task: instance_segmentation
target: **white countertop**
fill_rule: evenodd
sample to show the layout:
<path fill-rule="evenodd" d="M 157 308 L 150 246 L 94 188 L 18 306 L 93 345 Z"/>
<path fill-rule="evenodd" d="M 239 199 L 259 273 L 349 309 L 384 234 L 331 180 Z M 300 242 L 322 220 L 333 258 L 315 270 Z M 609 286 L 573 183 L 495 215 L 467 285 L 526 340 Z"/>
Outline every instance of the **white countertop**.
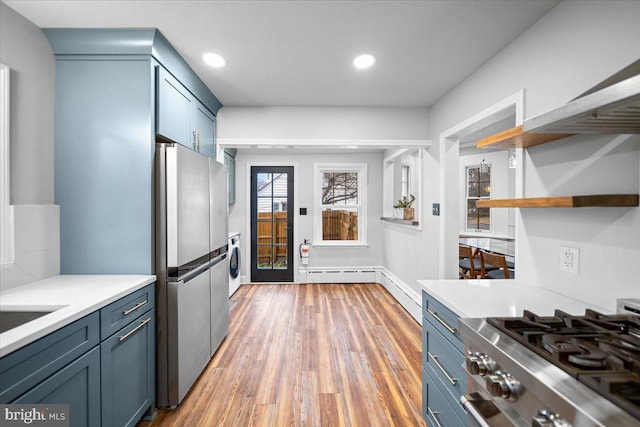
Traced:
<path fill-rule="evenodd" d="M 465 318 L 506 317 L 520 317 L 525 309 L 539 315 L 553 315 L 554 309 L 560 309 L 570 314 L 581 315 L 587 307 L 603 313 L 615 313 L 615 308 L 608 309 L 574 299 L 544 288 L 532 286 L 524 282 L 516 280 L 503 280 L 477 279 L 475 280 L 418 280 L 419 285 L 424 290 L 459 316 Z"/>
<path fill-rule="evenodd" d="M 12 310 L 41 311 L 56 310 L 51 313 L 0 334 L 0 357 L 4 356 L 119 299 L 155 281 L 157 277 L 150 275 L 61 275 L 6 290 L 0 294 L 0 310 Z"/>
<path fill-rule="evenodd" d="M 230 239 L 233 237 L 238 236 L 242 233 L 235 231 L 229 231 L 228 236 L 229 240 Z"/>

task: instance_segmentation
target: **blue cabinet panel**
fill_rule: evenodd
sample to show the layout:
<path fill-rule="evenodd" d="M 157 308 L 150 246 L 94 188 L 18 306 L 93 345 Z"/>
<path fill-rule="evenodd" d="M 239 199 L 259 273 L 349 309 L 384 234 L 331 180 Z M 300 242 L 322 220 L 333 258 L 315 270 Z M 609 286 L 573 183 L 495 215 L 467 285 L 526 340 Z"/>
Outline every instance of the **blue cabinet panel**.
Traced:
<path fill-rule="evenodd" d="M 423 381 L 423 416 L 426 421 L 428 426 L 437 427 L 464 427 L 467 425 L 463 418 L 460 417 L 461 413 L 458 409 L 454 409 L 446 398 L 439 386 L 438 381 L 432 378 L 427 371 L 423 369 L 422 375 Z"/>
<path fill-rule="evenodd" d="M 100 310 L 100 319 L 101 339 L 104 340 L 140 316 L 140 314 L 145 312 L 153 307 L 155 303 L 155 284 L 150 284 L 108 305 Z"/>
<path fill-rule="evenodd" d="M 152 404 L 155 392 L 154 385 L 155 363 L 154 329 L 155 310 L 150 310 L 140 316 L 133 322 L 105 341 L 101 343 L 102 401 L 102 427 L 115 426 L 135 426 L 145 412 Z"/>
<path fill-rule="evenodd" d="M 95 346 L 99 343 L 99 314 L 95 312 L 18 350 L 0 359 L 0 403 L 8 403 L 24 393 Z"/>
<path fill-rule="evenodd" d="M 422 321 L 423 411 L 423 416 L 428 425 L 441 426 L 465 426 L 466 413 L 459 403 L 459 397 L 467 392 L 467 375 L 463 366 L 464 362 L 464 346 L 457 329 L 459 319 L 457 315 L 430 295 L 423 291 L 422 296 L 422 307 L 423 317 Z"/>
<path fill-rule="evenodd" d="M 459 317 L 436 299 L 425 292 L 423 292 L 423 317 L 429 321 L 434 327 L 461 352 L 464 352 L 464 345 L 458 331 L 458 323 Z"/>
<path fill-rule="evenodd" d="M 193 125 L 191 119 L 193 104 L 196 100 L 188 90 L 164 68 L 160 66 L 158 75 L 157 126 L 156 130 L 157 134 L 171 141 L 179 143 L 194 150 L 192 132 Z"/>
<path fill-rule="evenodd" d="M 427 321 L 423 320 L 423 355 L 427 355 L 424 359 L 426 362 L 425 366 L 430 366 L 438 375 L 443 382 L 447 387 L 452 395 L 458 397 L 465 393 L 467 388 L 467 377 L 466 372 L 463 368 L 464 360 L 464 355 L 454 346 L 448 341 Z M 447 379 L 447 375 L 454 380 L 455 384 L 453 384 Z"/>
<path fill-rule="evenodd" d="M 61 274 L 152 274 L 153 214 L 153 159 L 155 144 L 152 131 L 154 86 L 150 59 L 78 60 L 78 59 L 57 58 L 55 112 L 55 190 L 56 202 L 60 207 Z"/>
<path fill-rule="evenodd" d="M 198 140 L 197 151 L 211 158 L 216 159 L 216 120 L 214 115 L 206 109 L 206 108 L 203 104 L 196 100 L 195 99 L 193 114 L 194 112 L 195 130 Z"/>
<path fill-rule="evenodd" d="M 224 163 L 228 169 L 228 203 L 233 205 L 236 201 L 236 186 L 235 182 L 236 178 L 236 164 L 235 155 L 233 155 L 226 150 L 224 152 Z"/>
<path fill-rule="evenodd" d="M 48 404 L 69 404 L 70 418 L 70 426 L 75 427 L 100 426 L 100 358 L 99 347 L 95 348 L 68 365 L 15 400 L 11 403 Z"/>

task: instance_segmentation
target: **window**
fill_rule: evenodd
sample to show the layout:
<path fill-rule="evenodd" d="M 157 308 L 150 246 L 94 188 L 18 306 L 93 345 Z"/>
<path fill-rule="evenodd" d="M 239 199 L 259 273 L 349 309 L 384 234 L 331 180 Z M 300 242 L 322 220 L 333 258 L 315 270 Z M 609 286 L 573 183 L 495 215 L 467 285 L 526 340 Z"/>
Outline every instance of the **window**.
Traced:
<path fill-rule="evenodd" d="M 315 173 L 315 189 L 314 244 L 320 243 L 341 245 L 366 244 L 366 164 L 343 164 L 325 165 L 318 164 L 314 165 Z"/>
<path fill-rule="evenodd" d="M 0 175 L 0 264 L 10 264 L 14 262 L 15 251 L 14 244 L 13 208 L 10 204 L 10 170 L 9 163 L 10 159 L 9 150 L 9 77 L 10 69 L 3 64 L 0 64 Z"/>
<path fill-rule="evenodd" d="M 467 230 L 486 231 L 490 231 L 490 208 L 477 208 L 476 203 L 478 200 L 490 198 L 491 186 L 491 165 L 484 166 L 472 166 L 466 168 L 466 226 Z"/>
<path fill-rule="evenodd" d="M 403 164 L 401 168 L 401 196 L 404 197 L 409 197 L 411 193 L 410 192 L 410 166 L 405 164 Z"/>

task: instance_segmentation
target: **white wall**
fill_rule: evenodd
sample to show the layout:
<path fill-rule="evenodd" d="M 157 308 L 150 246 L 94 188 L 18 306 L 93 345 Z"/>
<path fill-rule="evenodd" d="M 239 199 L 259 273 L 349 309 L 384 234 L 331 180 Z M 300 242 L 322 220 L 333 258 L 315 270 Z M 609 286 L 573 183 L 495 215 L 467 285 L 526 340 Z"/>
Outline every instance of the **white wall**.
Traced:
<path fill-rule="evenodd" d="M 526 278 L 541 286 L 553 288 L 559 292 L 606 307 L 614 308 L 616 297 L 640 297 L 639 280 L 635 266 L 640 258 L 640 207 L 592 208 L 573 209 L 521 209 L 523 230 L 517 243 L 519 255 L 518 268 L 518 277 Z M 529 197 L 540 194 L 555 196 L 574 194 L 638 194 L 640 190 L 640 136 L 616 135 L 586 135 L 569 138 L 560 144 L 550 144 L 529 150 L 526 166 L 525 193 Z M 561 245 L 580 249 L 578 276 L 559 270 L 559 255 Z"/>
<path fill-rule="evenodd" d="M 516 92 L 526 89 L 525 118 L 539 114 L 569 101 L 637 59 L 639 55 L 640 33 L 637 18 L 640 14 L 640 2 L 566 2 L 560 4 L 511 44 L 436 103 L 431 109 L 432 146 L 425 157 L 425 188 L 422 196 L 427 204 L 422 218 L 423 232 L 418 234 L 391 227 L 385 229 L 385 266 L 409 285 L 415 286 L 415 279 L 436 279 L 442 273 L 449 278 L 456 278 L 458 221 L 448 221 L 446 230 L 441 230 L 442 217 L 432 216 L 429 208 L 432 202 L 441 202 L 441 214 L 458 218 L 459 204 L 458 147 L 439 142 L 441 133 Z M 638 208 L 586 208 L 569 210 L 554 209 L 522 210 L 516 214 L 516 222 L 526 236 L 517 242 L 519 278 L 527 279 L 536 285 L 556 288 L 559 292 L 612 308 L 616 297 L 638 295 L 637 278 L 640 274 L 637 262 L 640 248 Z M 557 195 L 561 192 L 591 194 L 597 189 L 618 192 L 638 192 L 639 182 L 637 143 L 628 141 L 616 150 L 607 153 L 608 138 L 579 136 L 572 139 L 531 148 L 522 160 L 525 164 L 525 196 Z M 560 244 L 581 248 L 581 270 L 578 276 L 569 277 L 558 270 Z M 439 266 L 441 231 L 450 248 L 445 254 L 445 271 L 441 273 Z M 619 150 L 628 150 L 625 161 L 613 167 L 620 158 Z M 581 170 L 594 159 L 598 159 L 594 170 Z M 570 177 L 561 187 L 556 186 L 557 179 Z"/>
<path fill-rule="evenodd" d="M 314 163 L 340 162 L 345 163 L 367 163 L 368 171 L 367 195 L 368 201 L 367 217 L 368 229 L 368 246 L 358 247 L 312 246 L 309 267 L 375 266 L 382 264 L 382 252 L 383 242 L 381 233 L 382 199 L 382 153 L 357 153 L 336 155 L 331 153 L 313 153 L 289 152 L 292 150 L 239 150 L 236 157 L 236 202 L 230 209 L 229 230 L 241 230 L 241 241 L 243 257 L 241 275 L 250 281 L 250 204 L 250 182 L 249 171 L 250 165 L 294 165 L 294 250 L 297 255 L 297 247 L 305 238 L 313 240 L 314 211 Z M 294 280 L 296 280 L 299 258 L 294 254 Z M 299 216 L 299 210 L 302 206 L 307 208 L 307 216 Z"/>
<path fill-rule="evenodd" d="M 218 137 L 223 140 L 232 139 L 304 139 L 326 139 L 379 140 L 428 139 L 430 133 L 427 108 L 381 108 L 337 107 L 224 107 L 218 113 Z"/>
<path fill-rule="evenodd" d="M 11 68 L 10 140 L 11 162 L 11 202 L 14 206 L 15 228 L 15 263 L 4 267 L 0 270 L 0 290 L 59 274 L 59 209 L 54 204 L 53 116 L 54 112 L 55 61 L 47 38 L 39 28 L 1 2 L 0 7 L 0 61 Z"/>
<path fill-rule="evenodd" d="M 234 140 L 257 139 L 286 144 L 336 139 L 355 143 L 374 140 L 427 140 L 429 135 L 428 109 L 424 108 L 273 107 L 265 108 L 242 107 L 223 107 L 218 116 L 218 138 L 231 146 Z M 311 153 L 301 150 L 255 150 L 239 149 L 236 159 L 236 204 L 230 207 L 229 229 L 242 231 L 242 242 L 246 260 L 249 254 L 248 246 L 250 242 L 248 233 L 249 215 L 247 202 L 249 193 L 247 164 L 290 164 L 296 166 L 295 231 L 296 235 L 295 248 L 305 238 L 313 238 L 313 162 L 367 162 L 368 169 L 368 247 L 361 248 L 313 247 L 309 266 L 317 267 L 330 266 L 368 266 L 381 265 L 383 261 L 384 240 L 380 218 L 382 214 L 383 162 L 381 152 L 343 151 L 336 153 L 334 149 L 320 150 Z M 308 216 L 299 216 L 299 207 L 308 207 Z M 249 277 L 248 263 L 244 262 L 242 274 Z"/>
<path fill-rule="evenodd" d="M 441 133 L 523 88 L 526 89 L 525 119 L 564 104 L 637 59 L 640 52 L 640 26 L 636 23 L 640 12 L 640 2 L 578 2 L 566 1 L 560 4 L 506 48 L 435 104 L 431 110 L 431 125 L 433 144 L 425 160 L 425 198 L 427 206 L 436 201 L 444 202 L 442 215 L 454 215 L 458 210 L 458 147 L 438 144 Z M 530 238 L 517 239 L 518 277 L 530 279 L 534 285 L 556 288 L 560 292 L 612 308 L 616 297 L 638 295 L 637 278 L 632 282 L 629 271 L 640 254 L 638 235 L 640 208 L 584 208 L 569 210 L 554 209 L 522 210 L 516 217 L 517 224 Z M 618 192 L 637 191 L 639 186 L 638 143 L 629 141 L 609 153 L 603 147 L 609 144 L 606 137 L 577 136 L 572 140 L 564 140 L 531 148 L 525 158 L 525 196 L 557 195 L 561 191 L 588 195 L 597 189 Z M 425 209 L 422 236 L 409 235 L 403 230 L 388 229 L 385 235 L 385 266 L 411 285 L 417 278 L 439 278 L 438 251 L 442 217 L 434 217 Z M 581 270 L 579 276 L 569 277 L 558 269 L 560 244 L 568 244 L 581 249 Z M 446 277 L 455 278 L 457 261 L 456 244 L 451 244 L 446 254 Z M 450 221 L 443 238 L 454 243 L 458 232 L 458 221 Z M 555 184 L 558 177 L 568 178 L 560 187 Z M 440 194 L 441 178 L 445 191 Z M 585 164 L 593 165 L 582 172 Z M 628 150 L 625 156 L 619 150 Z M 625 161 L 615 166 L 624 157 Z"/>

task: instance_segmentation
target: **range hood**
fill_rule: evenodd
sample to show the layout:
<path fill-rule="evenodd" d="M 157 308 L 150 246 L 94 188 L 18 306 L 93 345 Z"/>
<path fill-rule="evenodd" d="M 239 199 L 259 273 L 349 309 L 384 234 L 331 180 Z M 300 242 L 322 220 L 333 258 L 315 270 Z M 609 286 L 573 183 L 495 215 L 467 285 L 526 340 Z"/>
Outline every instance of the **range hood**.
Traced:
<path fill-rule="evenodd" d="M 523 131 L 533 131 L 541 133 L 594 134 L 592 133 L 640 134 L 640 59 L 574 100 L 563 106 L 526 120 L 523 124 Z"/>

